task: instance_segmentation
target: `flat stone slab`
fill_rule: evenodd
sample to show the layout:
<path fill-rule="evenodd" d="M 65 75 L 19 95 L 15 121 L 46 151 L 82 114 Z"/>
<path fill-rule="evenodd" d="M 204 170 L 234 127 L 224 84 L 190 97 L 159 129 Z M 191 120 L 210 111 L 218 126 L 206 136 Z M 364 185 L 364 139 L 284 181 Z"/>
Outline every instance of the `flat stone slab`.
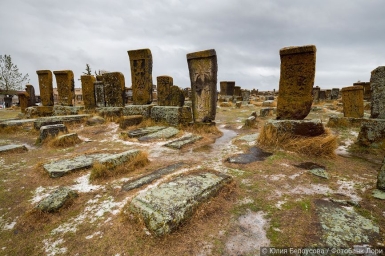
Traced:
<path fill-rule="evenodd" d="M 316 211 L 319 218 L 322 235 L 323 246 L 338 248 L 350 248 L 356 244 L 371 244 L 371 240 L 379 236 L 379 227 L 374 224 L 371 220 L 365 218 L 353 210 L 355 209 L 347 209 L 342 207 L 338 204 L 324 200 L 315 200 L 316 207 Z"/>
<path fill-rule="evenodd" d="M 126 162 L 127 162 L 133 157 L 139 154 L 141 152 L 138 150 L 129 150 L 121 153 L 108 155 L 107 156 L 103 156 L 97 159 L 96 160 L 100 163 L 111 169 L 116 167 Z"/>
<path fill-rule="evenodd" d="M 187 165 L 183 163 L 175 163 L 177 164 L 170 165 L 164 168 L 159 169 L 147 175 L 131 180 L 123 185 L 122 188 L 123 191 L 129 191 L 150 183 L 155 180 L 160 178 L 168 174 L 175 172 L 176 170 L 180 169 L 185 166 Z"/>
<path fill-rule="evenodd" d="M 385 191 L 380 190 L 378 189 L 374 189 L 372 193 L 373 197 L 378 199 L 385 200 Z"/>
<path fill-rule="evenodd" d="M 40 201 L 36 207 L 38 209 L 44 212 L 54 212 L 58 210 L 69 200 L 77 196 L 76 192 L 66 187 L 60 187 L 49 195 L 49 196 Z"/>
<path fill-rule="evenodd" d="M 327 179 L 329 178 L 328 175 L 328 173 L 324 170 L 326 169 L 320 168 L 315 168 L 310 170 L 309 171 L 309 172 L 316 176 Z"/>
<path fill-rule="evenodd" d="M 257 140 L 257 139 L 259 135 L 259 133 L 254 133 L 256 134 L 250 134 L 242 136 L 238 138 L 235 139 L 238 141 L 254 142 Z"/>
<path fill-rule="evenodd" d="M 57 116 L 53 116 L 43 117 L 39 118 L 34 121 L 34 127 L 35 129 L 39 129 L 47 123 L 58 122 L 65 123 L 63 122 L 70 123 L 77 122 L 81 122 L 86 119 L 92 116 L 89 114 L 83 114 L 81 115 L 75 115 Z"/>
<path fill-rule="evenodd" d="M 46 164 L 43 165 L 44 170 L 48 172 L 50 177 L 55 178 L 60 177 L 70 172 L 85 169 L 92 167 L 93 162 L 104 157 L 110 156 L 111 154 L 104 153 L 100 153 L 98 154 L 94 154 L 78 156 L 74 158 L 70 159 L 65 159 L 56 161 Z"/>
<path fill-rule="evenodd" d="M 198 140 L 202 139 L 202 136 L 196 135 L 188 135 L 190 136 L 186 136 L 179 139 L 166 144 L 164 146 L 176 149 L 180 149 L 185 146 L 189 144 L 193 143 Z"/>
<path fill-rule="evenodd" d="M 138 214 L 143 220 L 149 230 L 159 236 L 169 233 L 176 229 L 181 223 L 191 216 L 197 207 L 204 201 L 215 195 L 224 185 L 232 180 L 230 176 L 219 173 L 205 172 L 201 172 L 180 177 L 150 189 L 144 193 L 140 194 L 133 199 L 130 204 L 130 208 L 131 212 Z"/>
<path fill-rule="evenodd" d="M 238 154 L 234 156 L 232 156 L 226 159 L 227 161 L 231 163 L 242 164 L 246 164 L 258 161 L 263 161 L 268 157 L 272 155 L 272 153 L 266 152 L 256 147 L 252 147 L 251 149 L 250 147 L 249 153 L 243 154 Z"/>
<path fill-rule="evenodd" d="M 0 125 L 1 128 L 8 127 L 16 126 L 31 125 L 34 123 L 36 119 L 24 119 L 20 120 L 10 120 L 1 122 Z"/>
<path fill-rule="evenodd" d="M 18 145 L 12 144 L 10 145 L 0 146 L 0 154 L 5 153 L 16 153 L 27 151 L 29 150 L 24 146 L 26 145 Z"/>
<path fill-rule="evenodd" d="M 143 142 L 147 141 L 150 141 L 160 139 L 167 139 L 172 137 L 179 133 L 179 130 L 173 127 L 168 127 L 168 128 L 160 130 L 160 131 L 153 133 L 149 134 L 139 138 L 138 140 Z"/>
<path fill-rule="evenodd" d="M 150 126 L 152 127 L 147 127 L 134 130 L 130 131 L 127 133 L 123 133 L 121 134 L 126 134 L 131 138 L 141 137 L 146 135 L 160 131 L 164 129 L 166 129 L 166 127 L 162 126 Z"/>

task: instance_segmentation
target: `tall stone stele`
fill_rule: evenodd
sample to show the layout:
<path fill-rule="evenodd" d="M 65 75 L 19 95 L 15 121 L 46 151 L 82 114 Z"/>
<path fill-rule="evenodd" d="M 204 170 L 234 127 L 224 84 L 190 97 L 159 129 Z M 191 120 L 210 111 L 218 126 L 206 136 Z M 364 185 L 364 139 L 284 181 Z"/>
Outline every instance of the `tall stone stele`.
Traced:
<path fill-rule="evenodd" d="M 277 119 L 300 120 L 304 119 L 308 114 L 310 112 L 313 99 L 312 94 L 315 76 L 316 56 L 316 45 L 307 45 L 305 46 L 298 46 L 282 48 L 280 51 L 281 65 L 280 71 L 279 92 L 279 96 L 277 102 Z"/>
<path fill-rule="evenodd" d="M 33 86 L 34 85 L 27 84 L 25 89 L 29 95 L 28 102 L 28 107 L 32 106 L 36 106 L 36 101 L 35 90 Z"/>
<path fill-rule="evenodd" d="M 187 59 L 190 77 L 192 93 L 193 122 L 210 122 L 215 120 L 217 95 L 217 69 L 218 71 L 216 51 L 213 49 L 202 51 L 187 54 Z"/>
<path fill-rule="evenodd" d="M 220 95 L 227 96 L 233 96 L 234 94 L 235 81 L 221 81 L 220 84 Z"/>
<path fill-rule="evenodd" d="M 133 105 L 144 105 L 152 103 L 152 90 L 153 86 L 152 73 L 152 55 L 150 49 L 139 49 L 137 50 L 132 50 L 128 51 L 130 61 L 131 73 L 131 77 L 133 93 Z"/>
<path fill-rule="evenodd" d="M 52 77 L 52 72 L 49 70 L 37 70 L 36 72 L 38 76 L 40 93 L 41 102 L 43 106 L 53 106 L 54 104 L 53 90 Z"/>
<path fill-rule="evenodd" d="M 95 76 L 91 75 L 82 75 L 81 78 L 81 82 L 83 98 L 84 105 L 85 109 L 93 109 L 96 107 L 95 94 L 95 90 L 94 83 L 96 80 Z"/>
<path fill-rule="evenodd" d="M 184 93 L 178 86 L 174 85 L 173 84 L 173 78 L 169 76 L 158 76 L 157 79 L 157 102 L 159 106 L 173 106 L 182 107 L 184 104 L 185 97 Z"/>
<path fill-rule="evenodd" d="M 371 118 L 385 119 L 385 66 L 380 66 L 373 70 L 371 73 L 370 83 L 371 87 Z"/>
<path fill-rule="evenodd" d="M 343 108 L 344 117 L 362 118 L 364 115 L 364 108 L 363 99 L 364 91 L 363 86 L 351 86 L 349 87 L 345 87 L 341 89 Z"/>
<path fill-rule="evenodd" d="M 111 72 L 103 74 L 104 91 L 105 105 L 107 107 L 124 107 L 125 103 L 125 96 L 124 98 L 125 90 L 125 82 L 124 75 L 120 72 Z"/>
<path fill-rule="evenodd" d="M 331 99 L 334 100 L 338 99 L 339 95 L 339 88 L 332 88 L 331 93 Z"/>
<path fill-rule="evenodd" d="M 317 86 L 312 89 L 313 100 L 314 102 L 318 102 L 319 100 L 320 91 L 320 87 Z"/>
<path fill-rule="evenodd" d="M 75 95 L 74 90 L 74 75 L 72 71 L 70 70 L 64 70 L 60 71 L 54 71 L 53 73 L 55 74 L 56 80 L 59 99 L 58 100 L 58 105 L 67 106 L 71 106 L 73 105 L 72 100 L 73 100 Z"/>

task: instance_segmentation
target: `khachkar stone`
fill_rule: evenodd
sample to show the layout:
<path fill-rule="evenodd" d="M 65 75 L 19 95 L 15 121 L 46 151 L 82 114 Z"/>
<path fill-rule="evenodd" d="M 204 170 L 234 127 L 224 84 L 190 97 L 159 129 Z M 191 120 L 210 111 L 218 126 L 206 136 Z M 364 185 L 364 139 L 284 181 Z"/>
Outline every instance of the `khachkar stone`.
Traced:
<path fill-rule="evenodd" d="M 125 91 L 125 82 L 124 75 L 120 72 L 111 72 L 103 74 L 104 91 L 105 103 L 106 108 L 107 107 L 124 107 L 125 103 L 124 97 Z"/>
<path fill-rule="evenodd" d="M 75 95 L 74 92 L 74 75 L 72 71 L 70 70 L 63 70 L 61 71 L 54 71 L 53 73 L 55 74 L 59 99 L 58 100 L 58 105 L 68 106 L 72 106 L 73 105 L 72 101 L 73 101 Z"/>
<path fill-rule="evenodd" d="M 235 81 L 221 81 L 220 84 L 220 95 L 227 96 L 233 96 L 234 94 Z"/>
<path fill-rule="evenodd" d="M 157 78 L 157 101 L 159 106 L 177 106 L 181 107 L 184 105 L 184 101 L 185 97 L 184 93 L 178 86 L 174 85 L 173 84 L 173 78 L 169 76 L 160 76 L 158 77 Z"/>
<path fill-rule="evenodd" d="M 241 87 L 239 86 L 234 86 L 234 94 L 232 95 L 237 96 L 241 96 Z"/>
<path fill-rule="evenodd" d="M 95 94 L 95 88 L 94 83 L 96 82 L 96 78 L 92 75 L 82 75 L 81 78 L 82 90 L 84 106 L 87 109 L 93 109 L 96 107 Z"/>
<path fill-rule="evenodd" d="M 28 94 L 29 94 L 28 103 L 28 107 L 32 106 L 36 106 L 36 101 L 35 90 L 33 86 L 33 85 L 28 84 L 27 86 L 26 84 L 26 89 L 25 89 Z"/>
<path fill-rule="evenodd" d="M 150 104 L 152 101 L 152 90 L 153 86 L 152 75 L 152 55 L 150 49 L 140 49 L 138 50 L 134 50 L 128 51 L 130 61 L 131 71 L 131 77 L 133 93 L 133 105 L 141 105 Z"/>
<path fill-rule="evenodd" d="M 49 70 L 38 70 L 36 72 L 38 76 L 41 101 L 41 102 L 43 106 L 53 106 L 54 104 L 53 92 L 52 77 L 52 72 Z"/>
<path fill-rule="evenodd" d="M 339 88 L 333 88 L 331 91 L 331 100 L 335 100 L 338 99 L 339 95 Z"/>
<path fill-rule="evenodd" d="M 385 66 L 381 66 L 374 69 L 371 73 L 371 77 L 370 81 L 371 87 L 371 118 L 385 119 Z"/>
<path fill-rule="evenodd" d="M 318 102 L 319 100 L 320 91 L 320 87 L 317 86 L 313 88 L 312 93 L 313 97 L 313 101 Z"/>
<path fill-rule="evenodd" d="M 217 95 L 217 68 L 218 70 L 216 52 L 213 48 L 209 50 L 201 51 L 187 54 L 187 59 L 191 83 L 192 95 L 193 122 L 210 122 L 215 120 Z"/>
<path fill-rule="evenodd" d="M 357 82 L 352 84 L 354 85 L 352 86 L 363 86 L 364 94 L 364 100 L 370 101 L 371 99 L 371 83 L 369 82 Z"/>
<path fill-rule="evenodd" d="M 351 86 L 349 87 L 345 87 L 341 89 L 342 97 L 343 109 L 344 117 L 362 118 L 364 115 L 363 93 L 363 87 L 361 86 Z"/>
<path fill-rule="evenodd" d="M 243 101 L 249 101 L 250 99 L 250 91 L 248 90 L 241 90 L 241 94 Z"/>
<path fill-rule="evenodd" d="M 332 90 L 328 89 L 326 90 L 325 91 L 326 99 L 329 100 L 331 100 L 331 91 Z"/>
<path fill-rule="evenodd" d="M 94 82 L 95 98 L 95 103 L 97 107 L 104 107 L 106 106 L 105 101 L 104 87 L 104 83 L 101 81 L 96 81 Z"/>
<path fill-rule="evenodd" d="M 313 45 L 305 45 L 307 46 L 292 47 L 288 47 L 280 49 L 281 66 L 279 86 L 279 95 L 277 103 L 277 119 L 301 120 L 305 118 L 308 114 L 310 112 L 313 99 L 312 94 L 315 76 L 316 54 L 316 47 Z"/>
<path fill-rule="evenodd" d="M 326 100 L 326 90 L 320 90 L 319 93 L 319 99 L 318 97 L 319 101 L 323 101 Z"/>

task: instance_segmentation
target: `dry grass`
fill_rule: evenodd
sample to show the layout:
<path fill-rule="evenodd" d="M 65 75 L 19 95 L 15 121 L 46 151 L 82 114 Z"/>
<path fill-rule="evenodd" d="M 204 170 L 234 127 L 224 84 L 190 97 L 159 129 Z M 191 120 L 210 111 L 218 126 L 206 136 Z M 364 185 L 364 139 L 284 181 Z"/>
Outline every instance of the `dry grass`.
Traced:
<path fill-rule="evenodd" d="M 206 124 L 208 125 L 203 124 L 195 123 L 194 124 L 187 126 L 179 128 L 182 129 L 187 132 L 190 132 L 195 134 L 204 135 L 220 135 L 224 134 L 215 126 L 217 125 L 212 125 Z"/>
<path fill-rule="evenodd" d="M 231 102 L 222 102 L 218 105 L 221 107 L 232 107 L 233 105 L 233 103 Z"/>
<path fill-rule="evenodd" d="M 78 136 L 74 136 L 59 138 L 60 134 L 58 137 L 56 137 L 48 142 L 47 144 L 51 147 L 68 147 L 73 146 L 82 142 L 82 141 Z"/>
<path fill-rule="evenodd" d="M 313 137 L 308 137 L 293 135 L 289 133 L 282 133 L 278 134 L 266 129 L 262 126 L 260 134 L 258 138 L 258 144 L 264 147 L 271 148 L 281 148 L 285 150 L 296 152 L 302 154 L 311 156 L 324 157 L 335 157 L 335 151 L 337 147 L 337 137 L 331 133 L 329 129 L 325 128 L 325 134 L 319 136 Z"/>
<path fill-rule="evenodd" d="M 114 168 L 109 168 L 105 165 L 99 162 L 94 163 L 90 174 L 90 181 L 93 181 L 99 179 L 103 179 L 116 176 L 134 171 L 136 169 L 141 168 L 145 166 L 149 163 L 148 156 L 149 155 L 145 152 L 139 152 L 139 153 L 134 156 L 133 156 L 125 163 L 121 165 Z"/>

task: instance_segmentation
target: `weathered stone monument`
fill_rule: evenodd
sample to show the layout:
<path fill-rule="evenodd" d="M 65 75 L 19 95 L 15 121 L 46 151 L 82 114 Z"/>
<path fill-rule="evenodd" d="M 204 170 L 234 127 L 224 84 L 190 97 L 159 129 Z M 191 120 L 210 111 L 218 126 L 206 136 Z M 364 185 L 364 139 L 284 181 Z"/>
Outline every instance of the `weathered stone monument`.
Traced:
<path fill-rule="evenodd" d="M 104 107 L 106 106 L 105 101 L 104 87 L 104 83 L 101 81 L 96 81 L 94 82 L 95 98 L 95 103 L 97 107 Z"/>
<path fill-rule="evenodd" d="M 320 90 L 319 93 L 319 101 L 325 101 L 326 99 L 326 91 L 324 90 Z"/>
<path fill-rule="evenodd" d="M 152 76 L 152 55 L 150 49 L 139 49 L 137 50 L 132 50 L 128 51 L 130 61 L 131 71 L 131 77 L 133 93 L 133 105 L 141 105 L 150 104 L 152 101 L 152 89 L 153 85 Z"/>
<path fill-rule="evenodd" d="M 364 114 L 363 93 L 363 87 L 361 86 L 352 86 L 348 87 L 345 87 L 341 89 L 342 97 L 343 109 L 344 117 L 347 117 L 362 118 Z"/>
<path fill-rule="evenodd" d="M 313 45 L 305 45 L 307 46 L 292 47 L 288 47 L 280 49 L 281 67 L 279 87 L 279 95 L 277 103 L 277 119 L 282 119 L 301 120 L 305 118 L 310 111 L 313 99 L 312 95 L 312 91 L 314 83 L 316 59 L 316 47 Z"/>
<path fill-rule="evenodd" d="M 38 70 L 36 72 L 38 76 L 41 101 L 41 102 L 43 106 L 53 106 L 54 104 L 53 92 L 52 77 L 52 72 L 49 70 Z"/>
<path fill-rule="evenodd" d="M 232 95 L 237 96 L 241 96 L 241 87 L 239 86 L 234 86 L 234 94 Z"/>
<path fill-rule="evenodd" d="M 331 100 L 335 100 L 338 99 L 339 95 L 339 88 L 332 88 L 331 93 Z"/>
<path fill-rule="evenodd" d="M 21 110 L 22 113 L 25 113 L 25 109 L 28 107 L 29 95 L 26 91 L 25 92 L 21 92 L 16 95 L 18 95 L 19 103 Z"/>
<path fill-rule="evenodd" d="M 371 118 L 385 119 L 385 66 L 380 66 L 373 70 L 371 73 L 370 83 L 371 87 Z"/>
<path fill-rule="evenodd" d="M 120 72 L 111 72 L 103 74 L 104 92 L 105 106 L 108 107 L 124 107 L 125 103 L 124 97 L 125 89 L 125 82 L 124 75 Z"/>
<path fill-rule="evenodd" d="M 183 92 L 178 86 L 174 85 L 173 84 L 173 78 L 169 76 L 158 76 L 157 79 L 157 88 L 158 96 L 157 102 L 159 106 L 176 106 L 181 107 L 184 105 L 184 101 L 185 97 Z"/>
<path fill-rule="evenodd" d="M 352 86 L 361 86 L 363 87 L 364 99 L 365 100 L 370 101 L 371 99 L 371 94 L 372 90 L 371 87 L 371 83 L 369 82 L 357 82 L 352 84 L 354 85 Z"/>
<path fill-rule="evenodd" d="M 70 70 L 64 70 L 60 71 L 55 71 L 53 72 L 56 78 L 57 87 L 59 99 L 58 97 L 58 105 L 67 106 L 71 106 L 73 105 L 72 100 L 73 100 L 75 95 L 74 92 L 74 75 L 72 71 Z"/>
<path fill-rule="evenodd" d="M 216 111 L 217 89 L 217 57 L 214 49 L 206 50 L 187 54 L 187 59 L 189 70 L 192 92 L 193 121 L 196 122 L 210 122 L 215 120 Z"/>
<path fill-rule="evenodd" d="M 95 88 L 94 84 L 96 80 L 96 78 L 92 75 L 82 75 L 81 77 L 81 81 L 83 97 L 84 107 L 87 109 L 93 109 L 96 107 L 95 96 Z"/>
<path fill-rule="evenodd" d="M 235 81 L 221 81 L 220 84 L 220 95 L 227 96 L 233 96 L 234 94 Z"/>
<path fill-rule="evenodd" d="M 28 103 L 28 107 L 31 106 L 36 106 L 36 101 L 35 90 L 33 86 L 33 85 L 28 84 L 25 89 L 28 94 L 29 94 Z"/>
<path fill-rule="evenodd" d="M 250 91 L 248 90 L 241 90 L 241 92 L 242 100 L 247 102 L 248 101 L 250 100 Z"/>
<path fill-rule="evenodd" d="M 326 100 L 331 100 L 331 91 L 332 90 L 329 89 L 325 90 Z"/>
<path fill-rule="evenodd" d="M 313 87 L 312 91 L 313 99 L 314 102 L 318 102 L 319 100 L 320 87 L 318 86 L 314 87 Z"/>

